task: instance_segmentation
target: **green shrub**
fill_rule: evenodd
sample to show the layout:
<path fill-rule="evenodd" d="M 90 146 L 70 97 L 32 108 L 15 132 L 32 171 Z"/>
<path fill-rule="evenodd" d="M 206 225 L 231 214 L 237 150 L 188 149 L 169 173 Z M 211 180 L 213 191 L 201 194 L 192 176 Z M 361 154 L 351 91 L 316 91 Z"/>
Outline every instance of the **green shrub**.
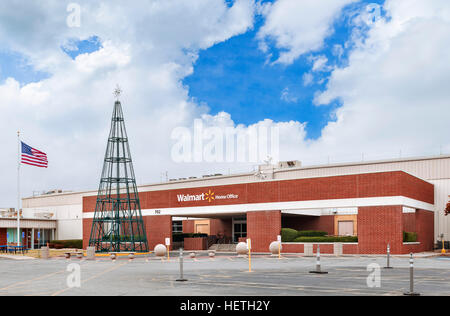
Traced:
<path fill-rule="evenodd" d="M 82 249 L 83 247 L 83 240 L 52 240 L 54 241 L 50 241 L 49 244 L 61 245 L 63 249 L 64 248 L 69 248 Z"/>
<path fill-rule="evenodd" d="M 404 230 L 403 235 L 403 242 L 416 242 L 417 240 L 417 233 L 415 232 L 405 232 Z"/>
<path fill-rule="evenodd" d="M 281 230 L 281 234 L 282 242 L 291 242 L 296 238 L 298 237 L 298 231 L 294 229 L 288 228 L 282 228 Z"/>
<path fill-rule="evenodd" d="M 327 235 L 328 233 L 324 231 L 316 231 L 310 230 L 307 230 L 303 231 L 299 231 L 298 233 L 298 237 L 322 237 Z"/>
<path fill-rule="evenodd" d="M 347 243 L 354 242 L 358 242 L 358 237 L 356 236 L 321 236 L 319 237 L 298 237 L 294 239 L 294 242 L 302 242 L 306 243 L 311 242 L 342 242 Z"/>

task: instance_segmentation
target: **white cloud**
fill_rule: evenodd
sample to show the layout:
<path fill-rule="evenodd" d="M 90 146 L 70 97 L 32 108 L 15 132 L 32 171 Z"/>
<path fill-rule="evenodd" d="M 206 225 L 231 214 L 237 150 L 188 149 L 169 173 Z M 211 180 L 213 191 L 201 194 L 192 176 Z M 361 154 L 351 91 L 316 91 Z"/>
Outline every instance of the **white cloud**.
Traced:
<path fill-rule="evenodd" d="M 129 53 L 130 45 L 124 45 L 121 47 L 117 47 L 113 45 L 110 41 L 105 41 L 102 48 L 94 52 L 89 54 L 87 53 L 78 55 L 76 58 L 75 64 L 78 71 L 85 72 L 93 72 L 97 71 L 101 69 L 107 69 L 112 70 L 119 69 L 125 66 L 130 63 L 131 58 Z"/>
<path fill-rule="evenodd" d="M 338 57 L 339 60 L 343 55 L 344 53 L 344 48 L 341 46 L 343 45 L 335 44 L 333 47 L 332 51 L 333 55 Z"/>
<path fill-rule="evenodd" d="M 327 71 L 331 69 L 328 65 L 327 67 L 328 59 L 326 56 L 321 55 L 312 58 L 313 64 L 312 71 L 317 72 Z"/>
<path fill-rule="evenodd" d="M 446 85 L 450 80 L 450 42 L 444 39 L 450 38 L 450 3 L 444 0 L 420 1 L 398 0 L 387 0 L 384 6 L 391 18 L 380 20 L 372 25 L 366 40 L 357 40 L 357 47 L 350 53 L 348 67 L 335 69 L 331 76 L 326 90 L 317 96 L 316 104 L 326 104 L 338 98 L 344 105 L 336 111 L 337 122 L 329 123 L 322 132 L 322 137 L 314 144 L 313 148 L 325 148 L 330 152 L 343 155 L 355 151 L 373 153 L 373 157 L 396 153 L 406 155 L 439 153 L 439 145 L 449 146 L 449 141 L 447 136 L 450 130 L 448 126 L 450 91 Z"/>
<path fill-rule="evenodd" d="M 287 87 L 282 90 L 280 99 L 285 102 L 290 103 L 294 103 L 298 101 L 298 97 L 296 96 L 291 93 L 288 87 Z"/>
<path fill-rule="evenodd" d="M 265 6 L 261 12 L 266 19 L 264 24 L 258 33 L 258 37 L 262 42 L 262 48 L 267 47 L 267 41 L 274 41 L 277 48 L 282 50 L 276 63 L 290 64 L 301 55 L 322 48 L 324 40 L 327 36 L 331 35 L 333 31 L 332 24 L 339 15 L 343 7 L 358 0 L 324 0 L 320 1 L 312 0 L 277 0 L 274 4 Z"/>

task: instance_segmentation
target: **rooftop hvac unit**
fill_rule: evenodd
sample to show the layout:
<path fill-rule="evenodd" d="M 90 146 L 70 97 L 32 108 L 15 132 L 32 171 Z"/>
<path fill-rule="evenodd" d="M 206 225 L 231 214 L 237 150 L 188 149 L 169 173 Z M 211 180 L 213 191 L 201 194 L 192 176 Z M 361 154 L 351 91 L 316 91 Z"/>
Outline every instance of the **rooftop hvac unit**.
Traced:
<path fill-rule="evenodd" d="M 48 191 L 43 194 L 47 195 L 60 193 L 64 192 L 60 189 L 56 189 L 54 190 Z"/>
<path fill-rule="evenodd" d="M 289 168 L 301 167 L 301 161 L 296 160 L 294 161 L 287 161 L 279 162 L 278 166 L 280 169 Z"/>
<path fill-rule="evenodd" d="M 36 218 L 49 219 L 51 219 L 54 215 L 53 213 L 47 212 L 38 212 L 34 214 Z"/>

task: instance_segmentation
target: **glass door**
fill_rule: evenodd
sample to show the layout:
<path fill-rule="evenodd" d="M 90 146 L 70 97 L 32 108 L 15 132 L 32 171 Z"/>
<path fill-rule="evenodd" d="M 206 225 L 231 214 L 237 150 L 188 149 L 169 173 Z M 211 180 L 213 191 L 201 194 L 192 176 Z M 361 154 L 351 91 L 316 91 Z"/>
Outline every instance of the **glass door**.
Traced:
<path fill-rule="evenodd" d="M 239 242 L 239 238 L 243 238 L 247 237 L 247 231 L 246 216 L 241 217 L 233 218 L 233 242 L 235 243 Z"/>

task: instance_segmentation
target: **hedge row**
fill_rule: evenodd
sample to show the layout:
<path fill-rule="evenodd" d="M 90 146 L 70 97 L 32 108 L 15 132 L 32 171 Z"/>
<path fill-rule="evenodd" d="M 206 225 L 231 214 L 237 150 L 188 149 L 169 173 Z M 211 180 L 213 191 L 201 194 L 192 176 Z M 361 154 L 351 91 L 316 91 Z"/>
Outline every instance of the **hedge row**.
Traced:
<path fill-rule="evenodd" d="M 299 231 L 298 233 L 298 237 L 322 237 L 327 235 L 327 232 L 323 231 L 316 231 L 310 230 L 307 230 L 303 231 Z"/>
<path fill-rule="evenodd" d="M 416 242 L 417 240 L 417 233 L 413 232 L 405 232 L 404 230 L 403 235 L 403 242 Z"/>
<path fill-rule="evenodd" d="M 83 240 L 53 240 L 49 242 L 50 249 L 51 248 L 55 248 L 59 249 L 64 248 L 69 248 L 82 249 L 83 247 Z"/>
<path fill-rule="evenodd" d="M 323 237 L 327 235 L 327 232 L 321 231 L 306 230 L 304 231 L 298 231 L 294 229 L 288 228 L 282 228 L 281 232 L 282 242 L 291 242 L 295 240 L 296 238 L 305 237 Z"/>
<path fill-rule="evenodd" d="M 358 237 L 356 236 L 324 236 L 320 237 L 298 237 L 293 241 L 296 242 L 306 242 L 304 243 L 313 242 L 340 242 L 345 243 L 358 242 Z"/>

